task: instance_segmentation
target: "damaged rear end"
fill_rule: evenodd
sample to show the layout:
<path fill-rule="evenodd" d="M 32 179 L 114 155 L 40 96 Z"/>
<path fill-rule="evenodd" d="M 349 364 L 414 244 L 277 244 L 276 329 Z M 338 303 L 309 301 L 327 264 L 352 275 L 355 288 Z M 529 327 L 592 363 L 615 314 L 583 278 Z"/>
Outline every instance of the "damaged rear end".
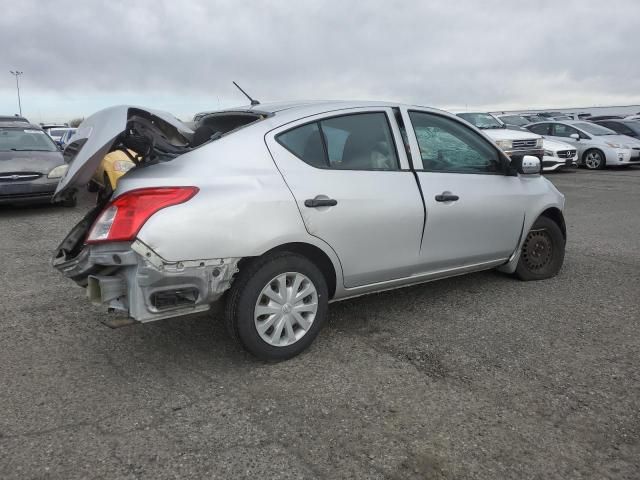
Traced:
<path fill-rule="evenodd" d="M 148 219 L 161 210 L 185 203 L 198 194 L 198 187 L 186 185 L 164 186 L 125 189 L 112 199 L 99 197 L 98 203 L 69 233 L 56 250 L 52 263 L 57 270 L 86 289 L 89 300 L 95 304 L 105 306 L 112 312 L 121 313 L 125 320 L 110 321 L 112 327 L 127 323 L 126 319 L 145 322 L 208 310 L 211 304 L 220 298 L 229 287 L 237 268 L 239 258 L 216 258 L 197 260 L 167 261 L 136 237 L 138 233 Z M 106 154 L 117 149 L 136 152 L 131 157 L 136 166 L 133 170 L 169 161 L 196 148 L 193 141 L 194 131 L 167 113 L 122 106 L 103 110 L 85 120 L 65 151 L 70 167 L 56 191 L 56 198 L 63 199 L 86 185 Z"/>

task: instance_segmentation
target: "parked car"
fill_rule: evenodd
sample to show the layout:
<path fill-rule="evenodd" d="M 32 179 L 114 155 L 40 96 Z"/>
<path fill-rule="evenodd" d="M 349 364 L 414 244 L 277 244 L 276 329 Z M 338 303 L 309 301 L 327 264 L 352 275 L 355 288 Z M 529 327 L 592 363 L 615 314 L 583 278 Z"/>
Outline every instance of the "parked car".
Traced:
<path fill-rule="evenodd" d="M 69 128 L 61 135 L 60 140 L 56 142 L 60 148 L 64 148 L 69 142 L 70 139 L 75 133 L 77 129 L 75 128 Z"/>
<path fill-rule="evenodd" d="M 519 127 L 523 128 L 527 125 L 531 123 L 528 119 L 520 115 L 512 114 L 505 114 L 503 115 L 498 115 L 497 118 L 508 127 Z"/>
<path fill-rule="evenodd" d="M 0 204 L 11 204 L 41 202 L 50 202 L 60 179 L 66 171 L 67 166 L 60 151 L 53 142 L 39 126 L 17 121 L 12 123 L 4 122 L 0 123 Z M 75 197 L 71 195 L 61 202 L 68 206 L 75 206 Z"/>
<path fill-rule="evenodd" d="M 617 166 L 624 166 L 640 163 L 640 144 L 632 138 L 620 135 L 613 131 L 593 123 L 582 121 L 552 121 L 533 124 L 528 126 L 529 130 L 550 139 L 569 143 L 577 148 L 579 164 L 591 169 L 603 169 L 606 165 Z"/>
<path fill-rule="evenodd" d="M 638 139 L 640 136 L 640 121 L 629 120 L 625 119 L 620 120 L 618 119 L 612 119 L 608 120 L 602 120 L 594 122 L 595 123 L 609 129 L 614 131 L 619 134 Z"/>
<path fill-rule="evenodd" d="M 625 118 L 619 115 L 599 115 L 595 116 L 591 115 L 587 120 L 593 122 L 600 120 L 618 119 L 622 119 Z"/>
<path fill-rule="evenodd" d="M 530 155 L 535 156 L 542 161 L 543 153 L 542 137 L 534 134 L 526 130 L 522 131 L 516 131 L 507 128 L 507 126 L 491 114 L 484 112 L 464 112 L 457 115 L 483 131 L 496 142 L 497 145 L 510 157 L 517 156 Z"/>
<path fill-rule="evenodd" d="M 534 123 L 542 121 L 549 121 L 549 119 L 543 116 L 536 114 L 522 114 L 522 116 L 530 121 L 530 123 Z"/>
<path fill-rule="evenodd" d="M 43 130 L 52 138 L 52 140 L 57 144 L 55 145 L 59 145 L 62 137 L 66 132 L 70 130 L 70 127 L 50 127 Z"/>
<path fill-rule="evenodd" d="M 543 171 L 556 171 L 556 170 L 578 166 L 577 161 L 578 157 L 576 148 L 569 144 L 564 142 L 560 142 L 546 138 L 544 138 L 543 141 L 544 155 L 542 163 Z"/>
<path fill-rule="evenodd" d="M 29 124 L 30 122 L 24 117 L 16 115 L 0 115 L 0 123 L 7 123 L 5 122 L 13 123 L 18 122 L 25 123 Z"/>
<path fill-rule="evenodd" d="M 328 302 L 496 267 L 523 280 L 541 280 L 557 274 L 563 262 L 566 233 L 563 216 L 564 196 L 542 175 L 538 158 L 526 155 L 521 161 L 510 160 L 487 135 L 455 116 L 436 109 L 379 102 L 328 102 L 296 105 L 259 105 L 226 112 L 231 122 L 225 129 L 223 112 L 217 118 L 220 135 L 199 146 L 190 144 L 195 132 L 166 112 L 121 106 L 103 110 L 86 119 L 65 151 L 71 163 L 57 190 L 56 199 L 85 185 L 110 149 L 136 145 L 141 158 L 137 167 L 121 177 L 112 198 L 89 212 L 62 242 L 53 261 L 54 267 L 85 288 L 91 301 L 145 322 L 207 310 L 226 293 L 226 324 L 232 336 L 253 354 L 266 359 L 286 359 L 301 352 L 314 340 L 327 316 Z M 238 112 L 244 114 L 244 127 L 237 124 Z"/>

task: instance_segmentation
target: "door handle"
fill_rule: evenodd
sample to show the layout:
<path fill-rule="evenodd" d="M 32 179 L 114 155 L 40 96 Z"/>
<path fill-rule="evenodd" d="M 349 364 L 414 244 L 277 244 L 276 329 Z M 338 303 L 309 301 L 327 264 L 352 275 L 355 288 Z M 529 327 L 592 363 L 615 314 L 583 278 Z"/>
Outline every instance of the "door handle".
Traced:
<path fill-rule="evenodd" d="M 313 198 L 315 199 L 309 199 L 305 200 L 304 205 L 309 208 L 325 207 L 336 206 L 338 202 L 334 199 Z"/>
<path fill-rule="evenodd" d="M 435 196 L 435 200 L 438 202 L 450 202 L 459 200 L 459 196 L 452 194 L 447 193 L 443 193 Z"/>

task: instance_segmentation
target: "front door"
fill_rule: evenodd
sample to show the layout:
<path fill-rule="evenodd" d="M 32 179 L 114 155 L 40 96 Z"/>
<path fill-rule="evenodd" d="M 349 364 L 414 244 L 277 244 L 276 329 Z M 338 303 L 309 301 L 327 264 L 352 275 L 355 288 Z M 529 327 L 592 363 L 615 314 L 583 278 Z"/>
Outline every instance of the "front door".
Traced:
<path fill-rule="evenodd" d="M 409 135 L 412 154 L 425 201 L 427 214 L 420 255 L 423 272 L 427 272 L 473 266 L 507 259 L 517 248 L 524 222 L 524 202 L 525 190 L 520 177 L 504 175 L 508 161 L 489 140 L 457 119 L 441 114 L 416 110 L 402 112 L 409 131 L 413 130 L 414 135 Z"/>
<path fill-rule="evenodd" d="M 267 135 L 267 144 L 279 169 L 295 198 L 308 232 L 329 244 L 336 253 L 342 265 L 345 287 L 355 287 L 409 276 L 415 271 L 418 260 L 424 216 L 424 210 L 416 180 L 409 168 L 404 149 L 397 150 L 396 145 L 402 145 L 402 138 L 389 108 L 354 109 L 311 117 L 280 128 Z"/>

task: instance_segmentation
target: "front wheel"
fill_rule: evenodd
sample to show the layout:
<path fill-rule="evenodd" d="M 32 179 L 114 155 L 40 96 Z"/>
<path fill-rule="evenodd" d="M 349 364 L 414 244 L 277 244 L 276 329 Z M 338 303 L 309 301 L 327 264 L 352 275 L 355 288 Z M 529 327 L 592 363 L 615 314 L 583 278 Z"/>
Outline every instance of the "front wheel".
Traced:
<path fill-rule="evenodd" d="M 326 319 L 328 307 L 328 290 L 325 278 L 316 265 L 305 257 L 291 252 L 282 252 L 251 260 L 242 267 L 230 290 L 225 311 L 226 323 L 229 333 L 248 351 L 257 357 L 266 360 L 282 360 L 290 358 L 304 351 L 314 340 Z"/>
<path fill-rule="evenodd" d="M 584 157 L 584 163 L 587 169 L 595 170 L 598 169 L 604 169 L 606 162 L 603 152 L 593 149 L 585 152 Z"/>
<path fill-rule="evenodd" d="M 565 239 L 557 223 L 547 217 L 542 216 L 537 219 L 528 234 L 523 244 L 518 264 L 515 272 L 518 278 L 525 281 L 546 279 L 557 275 L 562 266 L 565 253 Z"/>

